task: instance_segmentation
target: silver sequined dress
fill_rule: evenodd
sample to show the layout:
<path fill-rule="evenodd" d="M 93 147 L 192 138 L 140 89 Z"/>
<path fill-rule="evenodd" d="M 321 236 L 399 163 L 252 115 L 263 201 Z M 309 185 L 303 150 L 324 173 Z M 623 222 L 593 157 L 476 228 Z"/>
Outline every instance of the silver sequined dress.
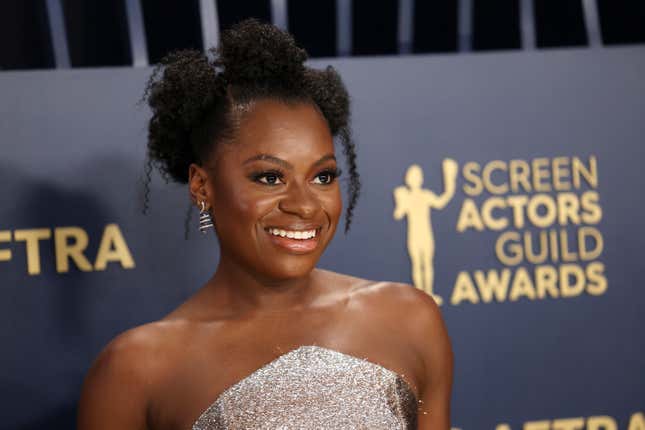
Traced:
<path fill-rule="evenodd" d="M 397 373 L 373 362 L 319 346 L 305 345 L 283 354 L 227 389 L 203 412 L 193 425 L 192 430 L 285 429 L 369 429 L 373 430 L 416 429 L 417 421 L 417 400 L 414 393 L 406 381 Z"/>

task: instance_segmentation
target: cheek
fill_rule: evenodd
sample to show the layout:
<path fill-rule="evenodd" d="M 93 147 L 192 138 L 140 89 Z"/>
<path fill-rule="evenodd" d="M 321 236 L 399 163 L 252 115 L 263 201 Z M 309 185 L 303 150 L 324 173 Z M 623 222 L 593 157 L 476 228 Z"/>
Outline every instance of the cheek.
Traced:
<path fill-rule="evenodd" d="M 332 222 L 337 223 L 341 215 L 343 206 L 342 203 L 340 188 L 337 186 L 335 190 L 327 195 L 322 199 L 321 199 L 323 206 L 328 214 L 332 221 Z"/>
<path fill-rule="evenodd" d="M 227 183 L 225 184 L 217 184 L 214 188 L 216 211 L 222 214 L 222 219 L 233 224 L 226 227 L 247 229 L 248 223 L 257 221 L 275 206 L 275 198 L 273 197 L 261 194 L 249 187 L 242 184 Z"/>

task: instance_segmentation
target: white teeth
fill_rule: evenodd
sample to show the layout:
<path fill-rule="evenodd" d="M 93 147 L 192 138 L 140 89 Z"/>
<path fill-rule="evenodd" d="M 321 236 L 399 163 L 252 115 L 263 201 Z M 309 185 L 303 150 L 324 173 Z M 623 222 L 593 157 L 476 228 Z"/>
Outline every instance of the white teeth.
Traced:
<path fill-rule="evenodd" d="M 300 240 L 304 240 L 312 238 L 316 236 L 316 229 L 305 231 L 287 231 L 280 229 L 274 228 L 270 228 L 268 233 L 278 236 L 290 238 Z"/>

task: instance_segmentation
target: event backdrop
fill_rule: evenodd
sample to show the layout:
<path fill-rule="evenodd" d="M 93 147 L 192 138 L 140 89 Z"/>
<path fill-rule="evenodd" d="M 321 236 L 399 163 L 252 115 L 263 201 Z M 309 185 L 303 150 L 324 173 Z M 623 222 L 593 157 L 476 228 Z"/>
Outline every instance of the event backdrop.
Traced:
<path fill-rule="evenodd" d="M 330 63 L 340 70 L 353 99 L 353 121 L 364 188 L 349 235 L 338 234 L 319 266 L 363 277 L 413 283 L 439 295 L 456 356 L 452 424 L 462 430 L 645 429 L 645 302 L 644 225 L 645 47 L 459 55 L 362 58 L 311 62 L 318 68 Z M 195 215 L 190 239 L 184 240 L 184 217 L 188 206 L 187 189 L 153 176 L 149 215 L 141 214 L 147 110 L 137 105 L 150 69 L 111 69 L 0 73 L 0 272 L 1 302 L 0 427 L 11 429 L 72 429 L 82 378 L 99 350 L 115 335 L 131 327 L 161 318 L 208 280 L 217 263 L 216 238 L 198 235 Z"/>

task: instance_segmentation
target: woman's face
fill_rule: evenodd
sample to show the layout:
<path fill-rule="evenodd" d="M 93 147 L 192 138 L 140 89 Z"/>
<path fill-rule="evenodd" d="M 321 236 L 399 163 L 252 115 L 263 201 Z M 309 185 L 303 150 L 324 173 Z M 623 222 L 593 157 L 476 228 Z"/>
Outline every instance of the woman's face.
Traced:
<path fill-rule="evenodd" d="M 291 105 L 272 100 L 262 100 L 253 103 L 243 116 L 233 142 L 218 145 L 206 185 L 223 258 L 256 275 L 273 279 L 286 279 L 304 276 L 312 270 L 334 235 L 342 209 L 340 189 L 336 179 L 337 167 L 332 136 L 324 118 L 312 104 L 300 103 Z"/>

